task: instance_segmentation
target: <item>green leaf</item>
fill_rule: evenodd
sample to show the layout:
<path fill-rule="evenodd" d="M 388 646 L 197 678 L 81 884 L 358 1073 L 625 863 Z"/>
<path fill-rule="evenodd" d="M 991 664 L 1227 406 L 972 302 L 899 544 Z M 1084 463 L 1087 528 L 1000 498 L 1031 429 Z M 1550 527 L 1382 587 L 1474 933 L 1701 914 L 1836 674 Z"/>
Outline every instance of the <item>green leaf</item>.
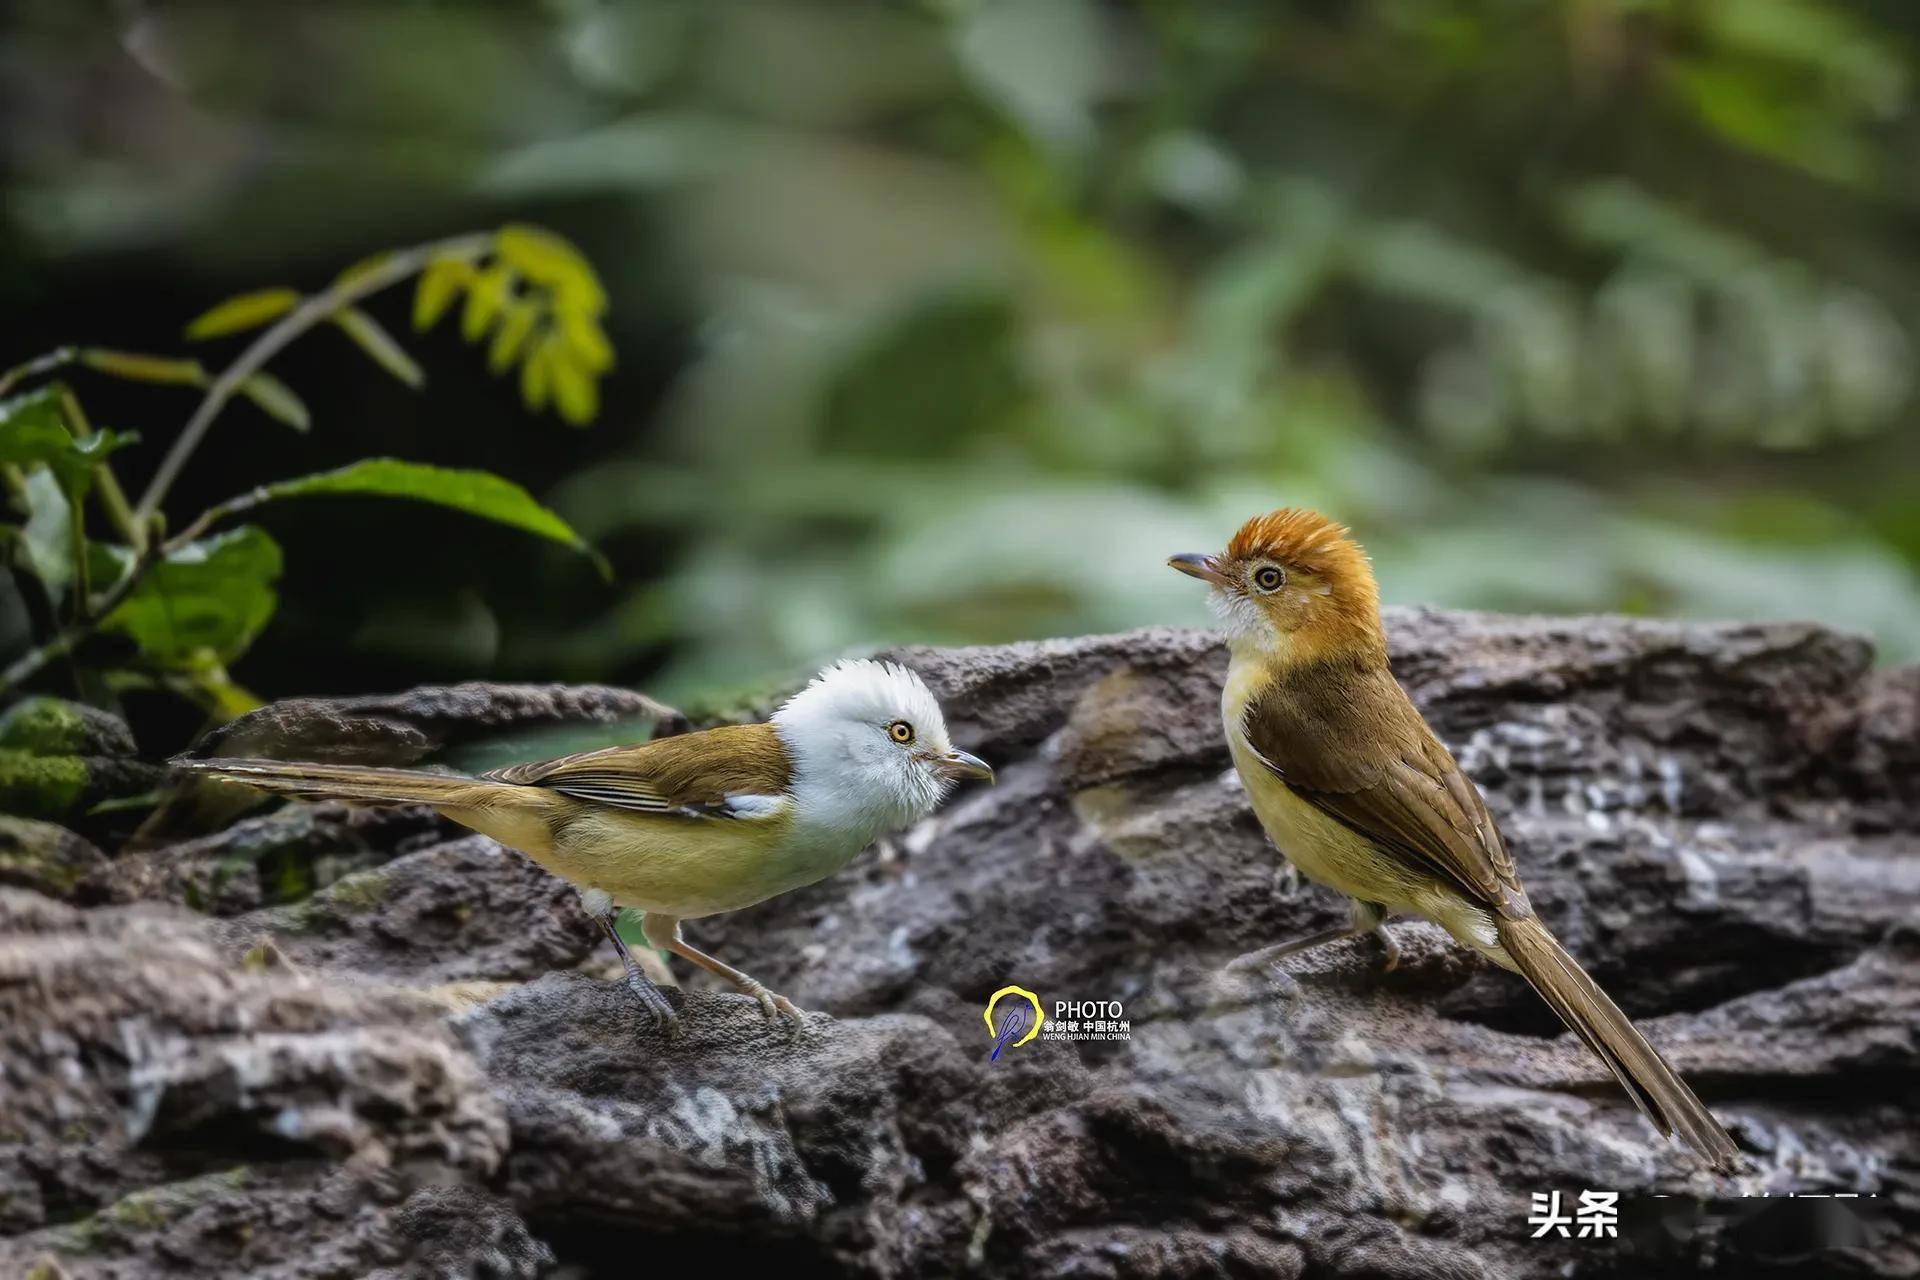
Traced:
<path fill-rule="evenodd" d="M 421 273 L 415 295 L 412 322 L 416 331 L 423 331 L 434 326 L 461 290 L 469 286 L 478 274 L 471 262 L 458 258 L 441 258 L 435 260 Z"/>
<path fill-rule="evenodd" d="M 384 268 L 394 256 L 391 250 L 381 250 L 365 257 L 342 271 L 335 279 L 331 287 L 335 288 L 355 284 L 367 276 Z"/>
<path fill-rule="evenodd" d="M 495 330 L 488 354 L 488 363 L 491 373 L 500 374 L 510 368 L 521 353 L 539 317 L 540 309 L 529 302 L 515 301 L 507 305 Z"/>
<path fill-rule="evenodd" d="M 417 390 L 425 384 L 424 371 L 378 321 L 358 307 L 349 307 L 335 313 L 330 319 L 375 361 L 400 381 Z"/>
<path fill-rule="evenodd" d="M 138 441 L 138 434 L 101 428 L 84 438 L 71 441 L 70 448 L 65 454 L 51 461 L 49 465 L 71 496 L 78 500 L 91 489 L 98 464 L 113 453 Z"/>
<path fill-rule="evenodd" d="M 302 400 L 283 382 L 263 370 L 255 373 L 239 385 L 239 391 L 262 410 L 279 421 L 298 431 L 305 432 L 310 428 L 310 413 Z"/>
<path fill-rule="evenodd" d="M 558 542 L 592 558 L 604 576 L 610 572 L 604 560 L 557 515 L 541 505 L 518 484 L 484 471 L 441 468 L 389 458 L 367 459 L 336 470 L 267 485 L 256 492 L 261 501 L 320 495 L 366 495 L 408 499 L 448 507 Z"/>
<path fill-rule="evenodd" d="M 521 368 L 520 391 L 524 405 L 531 412 L 539 412 L 546 406 L 551 390 L 551 369 L 555 348 L 551 339 L 536 342 L 526 356 Z"/>
<path fill-rule="evenodd" d="M 169 358 L 101 349 L 86 349 L 79 354 L 82 364 L 97 371 L 126 380 L 167 385 L 205 386 L 210 381 L 204 368 L 198 360 Z"/>
<path fill-rule="evenodd" d="M 495 249 L 501 261 L 533 283 L 550 290 L 563 307 L 595 317 L 605 310 L 607 297 L 589 261 L 568 240 L 542 228 L 516 223 L 503 228 L 495 236 Z"/>
<path fill-rule="evenodd" d="M 281 317 L 300 303 L 301 293 L 290 288 L 269 288 L 234 297 L 215 306 L 190 322 L 185 331 L 188 340 L 205 340 L 255 328 Z"/>
<path fill-rule="evenodd" d="M 257 526 L 245 526 L 177 548 L 155 563 L 123 602 L 107 617 L 103 626 L 131 637 L 147 659 L 162 667 L 201 669 L 209 657 L 224 664 L 242 653 L 271 619 L 278 601 L 273 586 L 281 574 L 282 554 L 273 539 Z M 123 573 L 131 567 L 133 552 L 112 546 L 106 549 Z"/>
<path fill-rule="evenodd" d="M 562 419 L 571 425 L 582 426 L 590 424 L 597 415 L 599 407 L 597 378 L 578 363 L 568 348 L 556 345 L 552 350 L 549 365 L 554 404 Z"/>
<path fill-rule="evenodd" d="M 74 557 L 80 544 L 77 519 L 97 474 L 98 464 L 111 453 L 137 440 L 136 435 L 101 429 L 84 438 L 75 438 L 68 429 L 62 404 L 66 390 L 61 384 L 52 384 L 0 403 L 0 463 L 25 468 L 24 495 L 28 515 L 19 535 L 24 564 L 44 583 L 50 599 L 58 607 L 75 579 Z"/>
<path fill-rule="evenodd" d="M 508 300 L 511 292 L 512 272 L 504 266 L 497 264 L 481 270 L 469 288 L 461 323 L 463 337 L 470 342 L 476 342 L 485 334 Z"/>
<path fill-rule="evenodd" d="M 56 383 L 0 401 L 0 463 L 27 465 L 45 462 L 71 447 L 73 439 L 66 426 L 61 405 L 61 390 Z"/>
<path fill-rule="evenodd" d="M 265 705 L 262 699 L 233 680 L 222 664 L 212 664 L 192 674 L 186 693 L 219 722 L 231 720 Z"/>
<path fill-rule="evenodd" d="M 26 521 L 21 531 L 20 548 L 26 565 L 42 583 L 55 608 L 62 606 L 74 577 L 71 504 L 61 485 L 49 469 L 36 469 L 25 478 Z"/>
<path fill-rule="evenodd" d="M 614 351 L 604 331 L 596 319 L 579 311 L 568 311 L 561 314 L 561 335 L 572 360 L 588 373 L 598 375 L 610 369 L 614 362 Z"/>
<path fill-rule="evenodd" d="M 70 498 L 78 502 L 90 489 L 97 464 L 111 453 L 138 439 L 134 434 L 102 430 L 77 440 L 68 429 L 60 401 L 66 389 L 59 384 L 51 384 L 0 403 L 0 462 L 26 467 L 46 466 Z"/>

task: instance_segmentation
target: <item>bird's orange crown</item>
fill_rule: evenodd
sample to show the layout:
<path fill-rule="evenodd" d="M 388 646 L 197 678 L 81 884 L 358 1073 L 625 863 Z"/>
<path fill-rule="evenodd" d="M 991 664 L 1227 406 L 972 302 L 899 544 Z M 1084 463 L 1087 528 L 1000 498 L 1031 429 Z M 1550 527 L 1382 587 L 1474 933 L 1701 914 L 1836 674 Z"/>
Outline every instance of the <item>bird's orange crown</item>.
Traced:
<path fill-rule="evenodd" d="M 1328 581 L 1339 592 L 1342 588 L 1357 589 L 1370 598 L 1377 609 L 1377 589 L 1367 556 L 1346 527 L 1317 512 L 1301 508 L 1281 508 L 1247 520 L 1232 537 L 1227 548 L 1227 558 L 1244 562 L 1265 557 Z"/>
<path fill-rule="evenodd" d="M 1345 527 L 1313 511 L 1285 507 L 1245 521 L 1219 556 L 1175 556 L 1173 566 L 1214 585 L 1216 601 L 1232 635 L 1254 640 L 1274 658 L 1293 663 L 1337 654 L 1385 659 L 1385 643 L 1380 622 L 1377 586 L 1367 557 Z"/>
<path fill-rule="evenodd" d="M 1295 660 L 1334 655 L 1378 654 L 1384 659 L 1384 639 L 1380 624 L 1378 590 L 1368 557 L 1345 526 L 1317 512 L 1300 508 L 1282 508 L 1247 520 L 1229 541 L 1226 557 L 1230 563 L 1245 567 L 1271 560 L 1286 569 L 1288 580 L 1285 590 L 1259 599 L 1270 620 L 1290 641 L 1286 648 Z"/>

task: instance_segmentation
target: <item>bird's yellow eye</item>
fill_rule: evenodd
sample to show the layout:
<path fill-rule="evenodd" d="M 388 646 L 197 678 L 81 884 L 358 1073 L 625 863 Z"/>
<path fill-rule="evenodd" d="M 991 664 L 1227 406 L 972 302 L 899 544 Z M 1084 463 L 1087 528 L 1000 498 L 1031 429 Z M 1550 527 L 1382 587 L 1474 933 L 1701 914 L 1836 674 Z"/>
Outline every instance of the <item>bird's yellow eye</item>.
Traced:
<path fill-rule="evenodd" d="M 898 743 L 909 744 L 914 741 L 915 733 L 913 726 L 904 720 L 896 720 L 888 725 L 887 731 L 890 737 Z"/>
<path fill-rule="evenodd" d="M 1286 576 L 1285 571 L 1277 565 L 1266 564 L 1256 569 L 1252 576 L 1252 582 L 1257 589 L 1263 592 L 1277 591 L 1285 584 Z"/>

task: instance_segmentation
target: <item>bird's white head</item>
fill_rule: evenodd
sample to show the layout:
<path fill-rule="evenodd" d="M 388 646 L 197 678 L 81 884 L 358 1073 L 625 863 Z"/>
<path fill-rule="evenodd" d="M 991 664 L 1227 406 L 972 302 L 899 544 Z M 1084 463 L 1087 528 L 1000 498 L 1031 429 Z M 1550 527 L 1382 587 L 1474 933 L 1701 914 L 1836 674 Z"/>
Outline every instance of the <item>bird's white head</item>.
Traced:
<path fill-rule="evenodd" d="M 932 812 L 956 781 L 965 778 L 993 779 L 992 769 L 977 757 L 953 747 L 939 704 L 917 674 L 898 664 L 855 658 L 829 666 L 774 714 L 771 720 L 794 762 L 794 792 L 802 807 L 820 818 L 873 833 L 907 826 Z"/>

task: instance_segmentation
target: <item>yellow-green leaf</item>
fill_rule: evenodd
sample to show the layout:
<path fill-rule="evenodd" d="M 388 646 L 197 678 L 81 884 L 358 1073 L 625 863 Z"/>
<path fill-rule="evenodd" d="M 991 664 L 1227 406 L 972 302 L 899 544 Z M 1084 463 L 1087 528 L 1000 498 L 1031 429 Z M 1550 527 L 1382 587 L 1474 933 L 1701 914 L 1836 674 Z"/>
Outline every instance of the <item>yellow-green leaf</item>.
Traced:
<path fill-rule="evenodd" d="M 299 304 L 302 295 L 290 288 L 270 288 L 241 295 L 222 302 L 195 318 L 185 329 L 186 337 L 191 340 L 203 340 L 227 335 L 258 327 L 282 316 Z"/>
<path fill-rule="evenodd" d="M 140 382 L 175 385 L 206 386 L 209 377 L 198 360 L 169 358 L 101 349 L 88 349 L 81 352 L 80 359 L 85 366 L 114 377 Z"/>
<path fill-rule="evenodd" d="M 607 301 L 605 293 L 590 263 L 570 242 L 550 231 L 525 224 L 514 224 L 502 228 L 495 237 L 495 249 L 501 260 L 511 266 L 530 281 L 551 290 L 565 306 L 597 316 L 605 309 Z"/>
<path fill-rule="evenodd" d="M 522 486 L 485 471 L 442 468 L 390 458 L 363 460 L 336 470 L 266 485 L 261 492 L 263 500 L 325 495 L 367 495 L 409 499 L 452 508 L 561 543 L 594 558 L 605 572 L 605 562 L 557 515 L 534 500 Z"/>
<path fill-rule="evenodd" d="M 476 342 L 486 333 L 508 300 L 514 273 L 504 265 L 494 264 L 480 271 L 468 290 L 466 304 L 462 318 L 462 335 L 468 342 Z"/>
<path fill-rule="evenodd" d="M 415 296 L 412 321 L 416 331 L 424 331 L 437 323 L 461 289 L 465 288 L 477 274 L 475 267 L 467 260 L 456 258 L 439 258 L 430 263 L 420 276 Z"/>
<path fill-rule="evenodd" d="M 222 663 L 213 661 L 188 674 L 169 678 L 169 686 L 201 706 L 218 722 L 229 721 L 265 705 L 259 697 L 234 681 Z M 89 812 L 98 812 L 99 805 Z"/>
<path fill-rule="evenodd" d="M 528 410 L 539 413 L 548 401 L 551 385 L 550 370 L 555 348 L 550 338 L 534 344 L 522 365 L 520 388 L 523 402 Z"/>
<path fill-rule="evenodd" d="M 555 407 L 563 420 L 574 426 L 586 426 L 597 416 L 599 405 L 597 379 L 575 361 L 567 347 L 554 347 L 549 362 L 549 373 Z"/>
<path fill-rule="evenodd" d="M 424 385 L 425 377 L 423 370 L 378 321 L 359 308 L 349 307 L 335 313 L 331 319 L 377 363 L 408 386 L 417 389 Z"/>
<path fill-rule="evenodd" d="M 392 259 L 391 250 L 382 250 L 368 256 L 355 263 L 344 270 L 335 278 L 334 287 L 352 284 L 381 269 Z"/>
<path fill-rule="evenodd" d="M 308 431 L 310 424 L 310 414 L 301 399 L 284 383 L 269 373 L 260 370 L 240 384 L 239 391 L 267 414 L 298 431 Z"/>
<path fill-rule="evenodd" d="M 522 351 L 540 315 L 540 309 L 531 303 L 518 300 L 508 303 L 503 310 L 493 336 L 488 355 L 489 369 L 497 375 L 511 367 Z"/>
<path fill-rule="evenodd" d="M 580 311 L 561 312 L 561 333 L 571 358 L 589 373 L 597 375 L 610 369 L 614 362 L 614 352 L 610 342 L 597 320 Z"/>

